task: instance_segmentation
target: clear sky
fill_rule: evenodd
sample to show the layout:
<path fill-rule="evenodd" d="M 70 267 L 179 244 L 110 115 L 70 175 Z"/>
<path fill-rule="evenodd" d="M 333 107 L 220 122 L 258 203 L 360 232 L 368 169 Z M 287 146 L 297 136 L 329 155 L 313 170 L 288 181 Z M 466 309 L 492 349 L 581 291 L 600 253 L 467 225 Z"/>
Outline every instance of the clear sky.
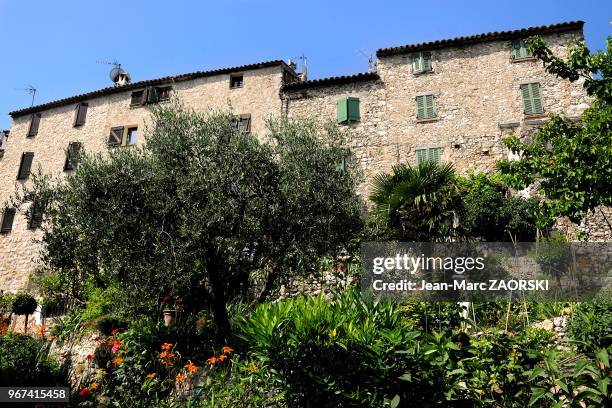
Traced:
<path fill-rule="evenodd" d="M 2 61 L 0 71 L 0 129 L 10 128 L 9 111 L 29 106 L 32 98 L 26 92 L 14 89 L 33 85 L 37 90 L 37 104 L 109 86 L 108 67 L 95 61 L 117 59 L 136 81 L 194 71 L 239 65 L 267 60 L 295 58 L 303 53 L 307 56 L 310 79 L 367 71 L 367 59 L 358 51 L 371 52 L 383 47 L 581 19 L 585 21 L 585 36 L 590 49 L 604 49 L 606 37 L 612 35 L 612 0 L 519 0 L 505 1 L 495 0 L 353 1 L 319 0 L 231 0 L 118 1 L 78 0 L 0 0 L 0 49 Z"/>

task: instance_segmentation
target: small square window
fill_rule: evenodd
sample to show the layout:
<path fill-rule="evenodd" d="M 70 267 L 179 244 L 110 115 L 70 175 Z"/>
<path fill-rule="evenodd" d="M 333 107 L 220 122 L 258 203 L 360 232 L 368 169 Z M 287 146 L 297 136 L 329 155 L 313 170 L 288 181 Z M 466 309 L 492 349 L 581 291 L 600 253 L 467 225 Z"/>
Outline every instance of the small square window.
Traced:
<path fill-rule="evenodd" d="M 132 145 L 136 144 L 138 135 L 137 128 L 138 127 L 132 127 L 127 129 L 127 145 Z"/>
<path fill-rule="evenodd" d="M 230 76 L 230 88 L 234 89 L 235 88 L 242 88 L 243 86 L 243 75 L 241 74 L 233 74 L 231 75 Z"/>
<path fill-rule="evenodd" d="M 136 91 L 132 92 L 131 97 L 131 101 L 130 105 L 132 106 L 136 106 L 143 105 L 145 102 L 145 91 L 143 90 L 139 90 L 141 91 Z"/>

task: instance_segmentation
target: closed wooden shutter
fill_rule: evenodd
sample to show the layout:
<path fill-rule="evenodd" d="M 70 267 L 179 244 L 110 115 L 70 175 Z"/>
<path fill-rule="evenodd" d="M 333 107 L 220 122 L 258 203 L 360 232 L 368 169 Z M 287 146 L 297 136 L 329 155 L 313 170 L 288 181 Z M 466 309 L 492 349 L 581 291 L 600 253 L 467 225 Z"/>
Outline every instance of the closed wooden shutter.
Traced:
<path fill-rule="evenodd" d="M 250 134 L 251 130 L 251 114 L 242 114 L 241 117 L 241 130 L 245 132 L 246 134 Z"/>
<path fill-rule="evenodd" d="M 6 233 L 11 231 L 13 223 L 16 210 L 15 208 L 6 208 L 3 213 L 2 222 L 0 229 L 1 234 L 2 233 Z"/>
<path fill-rule="evenodd" d="M 428 119 L 433 118 L 436 116 L 434 95 L 423 95 L 416 97 L 417 107 L 417 119 Z"/>
<path fill-rule="evenodd" d="M 112 146 L 119 145 L 123 144 L 122 143 L 124 128 L 123 126 L 119 127 L 114 127 L 110 129 L 109 139 L 108 140 L 108 144 Z"/>
<path fill-rule="evenodd" d="M 532 54 L 524 40 L 517 40 L 513 42 L 512 47 L 512 56 L 515 60 L 516 59 L 528 58 L 532 56 Z"/>
<path fill-rule="evenodd" d="M 435 107 L 434 96 L 432 95 L 428 95 L 426 96 L 425 97 L 425 114 L 427 118 L 433 118 L 436 116 Z"/>
<path fill-rule="evenodd" d="M 157 103 L 159 99 L 159 92 L 158 88 L 154 87 L 150 87 L 146 89 L 146 102 L 149 103 Z"/>
<path fill-rule="evenodd" d="M 417 164 L 419 164 L 427 160 L 427 149 L 418 149 L 417 151 L 416 149 L 417 160 Z"/>
<path fill-rule="evenodd" d="M 30 174 L 31 166 L 33 160 L 34 154 L 33 152 L 26 152 L 22 154 L 22 156 L 21 161 L 17 177 L 18 180 L 23 180 L 28 178 Z"/>
<path fill-rule="evenodd" d="M 31 229 L 35 229 L 40 227 L 42 223 L 43 215 L 43 210 L 40 204 L 35 202 L 34 202 L 32 206 L 30 215 L 29 228 Z"/>
<path fill-rule="evenodd" d="M 88 103 L 84 102 L 78 104 L 75 109 L 75 117 L 73 126 L 81 126 L 85 124 L 88 106 Z"/>
<path fill-rule="evenodd" d="M 81 142 L 71 142 L 68 147 L 66 154 L 66 159 L 65 163 L 64 170 L 72 170 L 76 167 L 78 155 L 81 148 Z"/>
<path fill-rule="evenodd" d="M 344 123 L 348 121 L 348 103 L 347 98 L 343 98 L 337 101 L 337 122 L 340 123 Z"/>
<path fill-rule="evenodd" d="M 39 128 L 39 125 L 42 114 L 40 113 L 36 113 L 31 116 L 31 120 L 30 125 L 27 136 L 30 137 L 36 136 Z"/>
<path fill-rule="evenodd" d="M 430 148 L 428 154 L 428 160 L 438 163 L 442 162 L 441 161 L 441 158 L 442 148 Z"/>
<path fill-rule="evenodd" d="M 539 114 L 543 113 L 543 106 L 539 83 L 531 83 L 527 84 L 521 84 L 521 92 L 524 105 L 524 113 L 527 115 Z"/>
<path fill-rule="evenodd" d="M 425 71 L 429 71 L 432 69 L 431 54 L 430 52 L 423 52 L 422 55 L 422 70 Z"/>
<path fill-rule="evenodd" d="M 136 106 L 144 104 L 146 101 L 146 95 L 144 90 L 139 90 L 141 91 L 136 91 L 132 92 L 131 97 L 131 101 L 130 105 L 132 106 Z"/>

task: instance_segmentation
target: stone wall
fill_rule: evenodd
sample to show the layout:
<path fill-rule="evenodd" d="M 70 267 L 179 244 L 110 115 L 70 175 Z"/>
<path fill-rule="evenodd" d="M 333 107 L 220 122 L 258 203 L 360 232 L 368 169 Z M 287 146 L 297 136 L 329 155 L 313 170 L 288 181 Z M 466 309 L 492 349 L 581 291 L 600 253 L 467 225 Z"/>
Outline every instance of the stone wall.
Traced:
<path fill-rule="evenodd" d="M 24 181 L 16 181 L 22 152 L 34 152 L 32 173 L 40 167 L 45 173 L 62 176 L 66 156 L 65 152 L 70 142 L 80 141 L 86 150 L 92 152 L 106 152 L 110 128 L 117 126 L 137 126 L 139 131 L 137 145 L 144 142 L 143 131 L 152 111 L 150 105 L 130 107 L 132 90 L 90 99 L 85 125 L 78 127 L 73 127 L 75 103 L 43 111 L 37 136 L 26 138 L 30 122 L 30 114 L 14 119 L 5 154 L 0 160 L 0 209 L 15 191 L 16 185 L 31 183 L 31 177 Z M 186 106 L 202 111 L 212 108 L 225 109 L 231 107 L 236 114 L 250 113 L 252 120 L 251 130 L 255 133 L 264 134 L 266 119 L 270 116 L 278 116 L 282 113 L 279 93 L 282 77 L 282 66 L 271 67 L 243 72 L 243 88 L 229 89 L 230 74 L 211 76 L 175 83 L 173 87 L 175 94 Z M 32 241 L 41 237 L 41 231 L 28 229 L 28 221 L 23 213 L 17 212 L 11 233 L 0 234 L 0 290 L 14 290 L 27 288 L 29 276 L 36 262 L 39 247 Z"/>
<path fill-rule="evenodd" d="M 464 46 L 458 46 L 431 50 L 433 71 L 419 74 L 412 73 L 410 54 L 396 55 L 380 58 L 378 62 L 379 80 L 327 86 L 322 86 L 287 92 L 288 117 L 317 117 L 327 120 L 336 120 L 336 100 L 348 96 L 360 97 L 361 122 L 346 126 L 350 136 L 349 143 L 353 153 L 364 169 L 366 179 L 360 190 L 367 194 L 372 176 L 380 172 L 387 172 L 397 163 L 416 163 L 416 149 L 438 147 L 443 148 L 442 159 L 453 163 L 462 174 L 472 170 L 489 171 L 493 169 L 496 161 L 507 157 L 508 153 L 502 144 L 502 137 L 510 133 L 527 134 L 546 120 L 547 114 L 564 112 L 571 116 L 578 116 L 588 105 L 589 101 L 582 87 L 582 81 L 571 83 L 546 73 L 541 62 L 532 59 L 516 62 L 511 59 L 511 41 L 493 41 Z M 520 85 L 529 82 L 540 82 L 545 114 L 534 117 L 524 116 Z M 415 97 L 424 94 L 434 94 L 437 117 L 433 120 L 417 120 Z M 544 36 L 556 55 L 565 55 L 567 42 L 582 38 L 580 31 Z"/>

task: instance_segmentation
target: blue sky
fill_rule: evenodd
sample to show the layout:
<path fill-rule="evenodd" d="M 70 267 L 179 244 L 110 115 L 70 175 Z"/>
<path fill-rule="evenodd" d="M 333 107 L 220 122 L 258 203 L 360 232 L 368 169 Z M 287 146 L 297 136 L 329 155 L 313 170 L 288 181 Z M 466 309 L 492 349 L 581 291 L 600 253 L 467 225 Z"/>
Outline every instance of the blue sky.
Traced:
<path fill-rule="evenodd" d="M 95 61 L 117 59 L 131 74 L 134 81 L 188 72 L 276 59 L 285 59 L 305 54 L 308 60 L 310 78 L 356 73 L 367 70 L 367 60 L 358 51 L 371 52 L 381 47 L 581 19 L 586 21 L 585 36 L 590 49 L 603 49 L 606 36 L 612 35 L 612 1 L 519 0 L 507 1 L 476 0 L 374 1 L 296 0 L 292 1 L 252 0 L 97 1 L 0 0 L 0 48 L 2 59 L 0 82 L 0 129 L 10 128 L 9 111 L 29 106 L 31 101 L 27 92 L 15 90 L 31 84 L 38 89 L 36 104 L 109 86 L 108 67 Z"/>

